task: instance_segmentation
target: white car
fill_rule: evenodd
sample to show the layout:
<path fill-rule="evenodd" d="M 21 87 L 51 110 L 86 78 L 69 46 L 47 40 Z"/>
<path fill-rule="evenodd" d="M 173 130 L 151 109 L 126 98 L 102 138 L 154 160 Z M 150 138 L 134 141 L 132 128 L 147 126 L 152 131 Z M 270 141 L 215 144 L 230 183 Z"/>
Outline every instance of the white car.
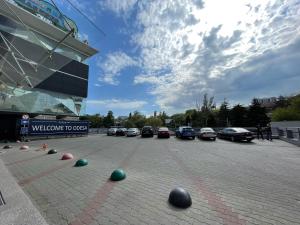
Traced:
<path fill-rule="evenodd" d="M 129 128 L 127 131 L 127 137 L 137 136 L 140 135 L 140 132 L 138 128 Z"/>
<path fill-rule="evenodd" d="M 117 128 L 109 128 L 107 131 L 107 136 L 111 136 L 116 135 Z"/>
<path fill-rule="evenodd" d="M 203 139 L 217 140 L 216 139 L 217 135 L 215 131 L 211 128 L 207 127 L 205 128 L 201 128 L 199 133 L 198 134 L 198 138 Z"/>

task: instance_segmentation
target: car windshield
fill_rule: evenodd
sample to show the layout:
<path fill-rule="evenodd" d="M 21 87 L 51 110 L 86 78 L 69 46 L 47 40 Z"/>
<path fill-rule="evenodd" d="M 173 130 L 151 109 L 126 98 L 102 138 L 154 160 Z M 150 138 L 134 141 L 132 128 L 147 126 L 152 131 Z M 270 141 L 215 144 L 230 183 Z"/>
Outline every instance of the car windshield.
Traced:
<path fill-rule="evenodd" d="M 210 128 L 203 128 L 202 127 L 201 132 L 214 132 L 214 130 Z"/>
<path fill-rule="evenodd" d="M 193 131 L 193 129 L 191 128 L 184 128 L 181 130 L 186 131 Z"/>
<path fill-rule="evenodd" d="M 129 128 L 128 131 L 136 131 L 138 129 L 134 128 Z"/>
<path fill-rule="evenodd" d="M 239 132 L 251 132 L 249 130 L 242 128 L 233 128 L 234 131 Z"/>
<path fill-rule="evenodd" d="M 162 127 L 163 128 L 159 128 L 159 131 L 168 131 L 168 128 Z"/>

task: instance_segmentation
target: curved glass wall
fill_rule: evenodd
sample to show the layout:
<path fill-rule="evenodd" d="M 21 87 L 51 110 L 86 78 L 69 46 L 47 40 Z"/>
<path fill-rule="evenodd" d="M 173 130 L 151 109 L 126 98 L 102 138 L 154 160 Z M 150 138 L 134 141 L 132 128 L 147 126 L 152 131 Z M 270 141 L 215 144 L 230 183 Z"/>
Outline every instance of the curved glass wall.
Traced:
<path fill-rule="evenodd" d="M 18 112 L 22 112 L 40 114 L 66 115 L 71 116 L 79 116 L 84 114 L 86 106 L 84 98 L 67 95 L 48 91 L 37 89 L 30 89 L 26 90 L 22 88 L 8 86 L 0 81 L 0 111 Z"/>

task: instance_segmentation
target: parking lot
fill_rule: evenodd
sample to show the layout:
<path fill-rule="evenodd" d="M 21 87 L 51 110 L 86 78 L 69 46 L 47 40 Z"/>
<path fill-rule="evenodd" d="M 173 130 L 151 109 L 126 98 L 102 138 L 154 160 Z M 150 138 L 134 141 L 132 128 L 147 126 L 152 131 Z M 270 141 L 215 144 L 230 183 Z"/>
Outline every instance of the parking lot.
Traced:
<path fill-rule="evenodd" d="M 118 137 L 102 135 L 92 135 L 87 137 L 42 140 L 29 142 L 30 150 L 19 150 L 21 143 L 12 144 L 13 148 L 2 152 L 0 156 L 19 184 L 50 225 L 71 224 L 83 224 L 87 225 L 104 224 L 135 224 L 139 225 L 148 224 L 260 224 L 300 224 L 300 148 L 278 140 L 271 142 L 267 141 L 255 140 L 251 143 L 235 143 L 218 139 L 214 142 L 198 140 L 181 140 L 174 137 L 166 139 L 131 137 Z M 185 210 L 173 208 L 168 202 L 168 196 L 171 190 L 178 186 L 186 189 L 192 197 L 192 206 Z M 118 182 L 109 181 L 110 174 L 116 168 L 123 168 L 128 176 L 125 180 Z M 59 154 L 49 155 L 40 149 L 43 143 L 47 143 L 50 148 L 56 148 Z M 89 164 L 84 167 L 73 167 L 78 158 L 86 158 Z M 64 161 L 60 160 L 62 153 L 71 152 L 76 157 L 72 160 Z"/>

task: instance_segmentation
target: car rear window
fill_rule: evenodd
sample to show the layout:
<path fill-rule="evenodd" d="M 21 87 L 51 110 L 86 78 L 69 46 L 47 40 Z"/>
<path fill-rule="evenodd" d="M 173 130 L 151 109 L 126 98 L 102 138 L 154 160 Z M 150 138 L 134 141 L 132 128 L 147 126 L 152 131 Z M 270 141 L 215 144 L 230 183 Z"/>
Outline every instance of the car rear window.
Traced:
<path fill-rule="evenodd" d="M 181 130 L 186 131 L 193 131 L 193 128 L 184 128 Z"/>

